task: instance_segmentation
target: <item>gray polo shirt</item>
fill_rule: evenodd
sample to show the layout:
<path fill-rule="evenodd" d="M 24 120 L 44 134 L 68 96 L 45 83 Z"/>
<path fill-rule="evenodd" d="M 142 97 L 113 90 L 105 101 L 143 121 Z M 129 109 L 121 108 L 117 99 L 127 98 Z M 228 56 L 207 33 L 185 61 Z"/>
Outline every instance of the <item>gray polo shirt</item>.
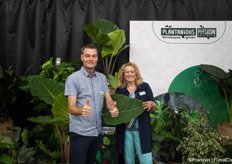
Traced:
<path fill-rule="evenodd" d="M 76 96 L 77 98 L 76 106 L 81 107 L 83 107 L 86 103 L 86 98 L 89 97 L 90 103 L 90 105 L 92 109 L 89 117 L 84 117 L 81 115 L 76 116 L 69 113 L 69 131 L 72 132 L 85 136 L 97 136 L 101 133 L 102 129 L 102 121 L 101 117 L 103 105 L 104 101 L 105 93 L 109 91 L 106 78 L 104 74 L 95 71 L 94 75 L 90 76 L 88 72 L 82 67 L 81 70 L 78 71 L 70 75 L 67 79 L 65 83 L 65 96 L 70 96 L 68 95 Z"/>

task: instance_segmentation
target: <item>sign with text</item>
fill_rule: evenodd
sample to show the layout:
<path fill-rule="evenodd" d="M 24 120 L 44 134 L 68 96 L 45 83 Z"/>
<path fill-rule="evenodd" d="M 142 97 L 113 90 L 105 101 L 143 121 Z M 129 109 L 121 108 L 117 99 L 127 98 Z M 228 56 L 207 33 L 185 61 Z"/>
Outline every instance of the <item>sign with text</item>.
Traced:
<path fill-rule="evenodd" d="M 140 67 L 141 74 L 145 81 L 149 83 L 155 96 L 168 92 L 170 85 L 177 75 L 188 68 L 202 64 L 209 64 L 217 66 L 227 71 L 232 68 L 232 21 L 130 21 L 130 61 L 134 62 Z M 193 75 L 195 78 L 194 85 L 200 85 L 200 81 L 196 78 L 201 76 L 198 71 Z"/>

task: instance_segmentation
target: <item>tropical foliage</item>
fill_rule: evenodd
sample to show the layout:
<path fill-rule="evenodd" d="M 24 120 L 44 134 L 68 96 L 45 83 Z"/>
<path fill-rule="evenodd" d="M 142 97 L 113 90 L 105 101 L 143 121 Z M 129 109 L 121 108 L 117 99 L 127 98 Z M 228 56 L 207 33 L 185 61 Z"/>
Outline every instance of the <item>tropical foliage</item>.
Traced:
<path fill-rule="evenodd" d="M 104 70 L 104 72 L 108 80 L 110 74 L 112 75 L 113 73 L 115 64 L 120 53 L 130 45 L 124 45 L 124 44 L 126 40 L 125 33 L 123 29 L 119 29 L 119 27 L 111 21 L 103 19 L 96 19 L 92 25 L 85 24 L 84 29 L 87 35 L 91 38 L 92 38 L 93 42 L 99 46 L 101 52 L 102 58 L 102 62 Z"/>
<path fill-rule="evenodd" d="M 200 119 L 194 122 L 189 122 L 187 127 L 184 128 L 185 133 L 186 131 L 186 136 L 184 136 L 177 148 L 177 151 L 181 151 L 182 157 L 181 162 L 184 163 L 189 163 L 198 162 L 196 161 L 191 161 L 190 159 L 206 159 L 210 160 L 201 163 L 217 162 L 218 161 L 212 161 L 216 158 L 217 159 L 222 159 L 225 152 L 223 139 L 222 141 L 223 136 L 215 132 L 215 129 L 211 129 L 207 124 L 207 116 L 205 113 L 201 113 L 201 115 Z"/>
<path fill-rule="evenodd" d="M 155 111 L 154 115 L 151 114 L 152 135 L 153 143 L 153 155 L 157 155 L 163 157 L 168 157 L 168 160 L 175 162 L 180 162 L 181 156 L 180 152 L 176 151 L 177 146 L 179 145 L 182 139 L 186 136 L 186 132 L 183 129 L 187 126 L 189 122 L 194 121 L 199 118 L 199 114 L 197 114 L 197 111 L 190 108 L 190 106 L 184 103 L 177 104 L 177 106 L 175 106 L 168 104 L 167 105 L 163 104 L 156 100 L 157 105 L 157 109 Z"/>
<path fill-rule="evenodd" d="M 114 94 L 113 96 L 112 94 L 112 99 L 117 102 L 117 107 L 119 111 L 119 113 L 118 117 L 112 118 L 110 114 L 106 105 L 104 105 L 102 117 L 103 118 L 103 122 L 108 124 L 111 125 L 115 125 L 127 122 L 138 116 L 144 111 L 142 103 L 143 103 L 143 101 L 136 99 L 130 98 L 127 96 L 122 95 L 118 94 Z"/>
<path fill-rule="evenodd" d="M 200 67 L 201 69 L 210 74 L 213 79 L 217 82 L 219 86 L 219 90 L 222 94 L 226 101 L 226 103 L 228 114 L 230 119 L 230 123 L 232 126 L 232 70 L 229 70 L 229 72 L 226 72 L 222 69 L 216 66 L 212 65 L 201 64 Z"/>

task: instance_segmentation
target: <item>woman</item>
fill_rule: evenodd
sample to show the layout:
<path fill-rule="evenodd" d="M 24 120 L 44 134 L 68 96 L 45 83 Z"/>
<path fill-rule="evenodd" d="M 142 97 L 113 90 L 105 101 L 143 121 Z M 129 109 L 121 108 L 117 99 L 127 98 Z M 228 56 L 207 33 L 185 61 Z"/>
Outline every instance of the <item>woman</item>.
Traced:
<path fill-rule="evenodd" d="M 150 87 L 147 83 L 143 82 L 140 72 L 136 64 L 131 62 L 129 62 L 121 66 L 119 73 L 119 88 L 116 89 L 116 94 L 120 94 L 128 96 L 132 98 L 135 98 L 143 101 L 144 112 L 136 118 L 133 119 L 129 122 L 124 124 L 120 124 L 116 126 L 117 131 L 116 140 L 116 149 L 119 154 L 124 154 L 125 164 L 135 164 L 135 148 L 139 159 L 140 164 L 152 164 L 152 133 L 150 121 L 150 111 L 154 111 L 156 108 L 156 104 L 154 103 L 154 99 L 152 91 Z"/>

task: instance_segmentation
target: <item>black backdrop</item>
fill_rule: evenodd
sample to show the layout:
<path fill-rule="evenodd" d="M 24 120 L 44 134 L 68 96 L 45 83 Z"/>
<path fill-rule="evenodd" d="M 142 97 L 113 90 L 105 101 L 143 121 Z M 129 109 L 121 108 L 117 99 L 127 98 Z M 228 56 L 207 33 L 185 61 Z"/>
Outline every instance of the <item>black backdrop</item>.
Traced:
<path fill-rule="evenodd" d="M 52 57 L 60 57 L 62 61 L 71 62 L 80 60 L 80 47 L 92 41 L 84 32 L 83 28 L 85 24 L 92 24 L 96 18 L 102 18 L 107 19 L 115 23 L 121 28 L 125 30 L 127 39 L 126 43 L 129 43 L 129 21 L 132 20 L 231 20 L 232 16 L 232 0 L 0 0 L 0 63 L 5 69 L 13 64 L 17 75 L 21 75 L 29 65 L 32 65 L 31 74 L 38 74 L 39 70 L 39 66 Z M 120 55 L 116 65 L 115 72 L 124 63 L 129 61 L 129 48 Z M 100 59 L 96 70 L 103 72 Z"/>

